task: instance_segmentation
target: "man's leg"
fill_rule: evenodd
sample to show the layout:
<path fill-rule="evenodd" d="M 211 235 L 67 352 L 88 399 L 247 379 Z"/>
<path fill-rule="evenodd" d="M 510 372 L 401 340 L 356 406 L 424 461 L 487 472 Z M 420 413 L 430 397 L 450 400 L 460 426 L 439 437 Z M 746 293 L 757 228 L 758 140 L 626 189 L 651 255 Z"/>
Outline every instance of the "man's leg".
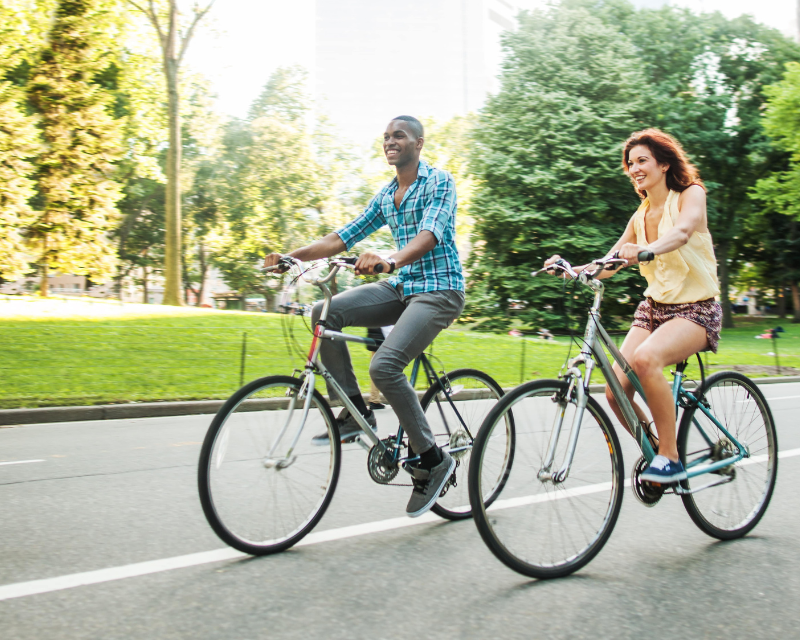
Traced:
<path fill-rule="evenodd" d="M 406 309 L 395 323 L 395 327 L 375 354 L 370 364 L 370 376 L 394 410 L 409 439 L 409 443 L 416 453 L 423 454 L 434 446 L 434 439 L 416 394 L 404 372 L 405 367 L 429 346 L 435 337 L 458 317 L 463 307 L 464 299 L 462 292 L 446 290 L 415 295 L 409 298 Z"/>
<path fill-rule="evenodd" d="M 329 311 L 326 326 L 333 331 L 341 331 L 345 327 L 353 326 L 368 327 L 392 325 L 405 309 L 401 297 L 394 287 L 385 282 L 379 282 L 356 287 L 333 297 Z M 320 355 L 323 363 L 348 396 L 360 395 L 360 389 L 353 368 L 347 344 L 342 341 L 321 340 Z M 323 303 L 319 303 L 314 306 L 312 313 L 312 319 L 314 326 L 319 319 Z"/>

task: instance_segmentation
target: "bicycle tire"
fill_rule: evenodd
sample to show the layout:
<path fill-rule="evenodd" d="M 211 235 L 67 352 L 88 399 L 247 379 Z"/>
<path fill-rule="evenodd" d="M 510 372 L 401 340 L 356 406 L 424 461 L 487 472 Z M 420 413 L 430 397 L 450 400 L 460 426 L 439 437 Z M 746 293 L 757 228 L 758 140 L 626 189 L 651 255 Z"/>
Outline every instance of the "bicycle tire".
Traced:
<path fill-rule="evenodd" d="M 301 379 L 288 376 L 270 376 L 253 381 L 233 394 L 215 416 L 206 434 L 201 450 L 198 469 L 198 488 L 203 511 L 212 529 L 227 545 L 252 555 L 264 555 L 282 551 L 294 545 L 316 526 L 330 503 L 337 484 L 341 461 L 341 446 L 337 425 L 329 405 L 319 392 L 315 389 L 307 418 L 293 448 L 287 448 L 297 431 L 303 412 L 303 405 L 299 400 L 290 415 L 292 394 L 297 395 L 303 383 Z M 320 428 L 328 429 L 328 445 L 316 446 L 311 440 Z M 277 440 L 280 446 L 270 455 L 270 445 Z"/>
<path fill-rule="evenodd" d="M 733 480 L 695 493 L 680 495 L 691 520 L 705 533 L 722 541 L 743 537 L 756 526 L 765 513 L 774 490 L 778 465 L 778 445 L 774 421 L 768 404 L 762 393 L 752 380 L 737 372 L 719 372 L 709 377 L 696 394 L 698 401 L 707 403 L 717 420 L 741 443 L 750 448 L 750 457 L 734 464 L 731 469 Z M 727 438 L 696 405 L 684 410 L 678 430 L 678 452 L 685 467 L 706 457 L 717 460 L 733 453 L 733 446 Z M 714 479 L 719 479 L 731 473 L 704 474 L 683 482 L 683 489 L 697 488 Z M 701 425 L 711 442 L 702 437 L 695 420 Z"/>
<path fill-rule="evenodd" d="M 585 566 L 602 548 L 609 538 L 620 512 L 624 482 L 624 466 L 618 438 L 606 413 L 593 398 L 589 396 L 569 476 L 560 484 L 540 479 L 539 475 L 546 453 L 556 414 L 563 411 L 565 416 L 553 467 L 556 471 L 564 459 L 563 453 L 569 439 L 575 406 L 574 399 L 566 400 L 567 382 L 559 380 L 541 380 L 526 383 L 507 393 L 486 419 L 475 440 L 469 472 L 469 485 L 474 520 L 482 538 L 494 555 L 508 567 L 526 576 L 541 579 L 563 577 Z M 515 456 L 502 492 L 493 505 L 485 507 L 480 499 L 486 452 L 495 427 L 508 411 L 515 411 Z"/>
<path fill-rule="evenodd" d="M 447 373 L 444 377 L 455 392 L 452 396 L 453 405 L 444 397 L 440 380 L 432 384 L 421 400 L 422 409 L 439 445 L 456 440 L 471 446 L 475 436 L 488 413 L 504 395 L 503 389 L 490 375 L 478 370 L 464 368 Z M 436 515 L 451 520 L 470 519 L 472 513 L 468 490 L 468 470 L 471 450 L 454 455 L 459 463 L 456 469 L 456 485 L 448 488 L 447 493 L 436 502 L 431 509 Z M 513 457 L 513 415 L 509 414 L 507 429 L 509 465 Z M 505 482 L 505 475 L 501 474 L 497 479 L 498 483 L 485 499 L 487 505 L 494 500 Z M 467 430 L 466 434 L 459 418 L 464 420 Z"/>

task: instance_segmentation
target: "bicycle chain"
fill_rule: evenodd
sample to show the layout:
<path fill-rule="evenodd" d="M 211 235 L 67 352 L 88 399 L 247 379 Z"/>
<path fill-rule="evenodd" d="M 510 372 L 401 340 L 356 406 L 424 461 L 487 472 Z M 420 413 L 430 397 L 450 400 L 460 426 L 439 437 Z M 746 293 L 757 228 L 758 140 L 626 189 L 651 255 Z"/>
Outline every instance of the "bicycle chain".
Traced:
<path fill-rule="evenodd" d="M 374 446 L 368 453 L 367 463 L 368 465 L 368 472 L 373 481 L 384 486 L 401 487 L 414 487 L 413 483 L 408 483 L 394 482 L 393 480 L 399 472 L 399 467 L 395 472 L 391 479 L 387 482 L 383 482 L 376 479 L 375 474 L 370 470 L 370 466 L 377 464 L 377 460 L 372 457 L 377 455 L 377 450 Z M 443 488 L 442 492 L 439 497 L 444 496 L 450 487 L 457 487 L 456 474 L 454 470 L 450 478 Z M 394 435 L 381 441 L 388 447 L 394 444 Z M 456 470 L 460 465 L 460 458 L 456 458 Z M 435 438 L 437 435 L 442 436 L 447 434 L 434 434 Z"/>

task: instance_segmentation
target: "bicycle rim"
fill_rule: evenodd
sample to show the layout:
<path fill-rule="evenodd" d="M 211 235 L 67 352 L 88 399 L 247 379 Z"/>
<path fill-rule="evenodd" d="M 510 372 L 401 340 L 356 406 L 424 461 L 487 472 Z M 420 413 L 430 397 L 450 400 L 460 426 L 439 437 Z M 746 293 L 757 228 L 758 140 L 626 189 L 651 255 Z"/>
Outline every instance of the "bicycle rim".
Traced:
<path fill-rule="evenodd" d="M 431 511 L 442 517 L 454 520 L 472 517 L 468 485 L 468 472 L 473 440 L 487 416 L 504 394 L 503 390 L 495 380 L 481 371 L 470 369 L 460 369 L 445 375 L 452 404 L 447 400 L 438 382 L 431 387 L 422 400 L 422 408 L 439 446 L 448 445 L 457 450 L 451 454 L 458 463 L 455 472 L 456 484 L 448 488 L 446 494 L 438 499 Z M 509 413 L 504 418 L 505 429 L 496 429 L 495 447 L 501 452 L 504 464 L 498 465 L 498 475 L 491 484 L 487 479 L 484 485 L 484 503 L 491 503 L 505 480 L 505 471 L 513 456 L 513 416 Z M 470 447 L 465 450 L 457 451 L 463 447 Z"/>
<path fill-rule="evenodd" d="M 313 528 L 325 512 L 335 490 L 340 464 L 340 445 L 334 419 L 328 405 L 317 391 L 312 397 L 309 412 L 302 429 L 303 401 L 297 396 L 303 382 L 292 377 L 274 376 L 255 381 L 237 392 L 218 413 L 209 429 L 202 449 L 199 470 L 199 489 L 204 511 L 211 526 L 223 541 L 237 549 L 257 555 L 280 551 L 296 543 Z M 324 446 L 314 445 L 311 438 L 326 431 L 330 436 Z"/>
<path fill-rule="evenodd" d="M 713 415 L 730 434 L 750 451 L 750 456 L 719 472 L 699 475 L 683 483 L 683 487 L 695 490 L 712 482 L 729 481 L 682 497 L 686 509 L 693 521 L 707 534 L 720 539 L 731 539 L 745 535 L 756 525 L 766 510 L 774 488 L 777 471 L 777 438 L 771 413 L 763 395 L 755 384 L 743 375 L 733 372 L 722 372 L 709 377 L 699 396 L 702 401 L 707 402 Z M 686 468 L 734 455 L 735 447 L 726 435 L 709 417 L 695 407 L 686 411 L 681 421 L 678 438 L 679 453 Z"/>
<path fill-rule="evenodd" d="M 567 479 L 558 483 L 540 479 L 554 425 L 563 411 L 563 425 L 551 471 L 559 470 L 564 460 L 576 407 L 574 401 L 565 401 L 567 385 L 560 381 L 537 381 L 523 385 L 506 395 L 481 428 L 473 452 L 469 477 L 474 519 L 484 540 L 495 555 L 509 567 L 525 575 L 538 578 L 552 578 L 566 575 L 582 567 L 596 555 L 608 539 L 618 516 L 621 505 L 623 484 L 623 464 L 618 441 L 607 416 L 591 397 L 584 415 L 572 465 Z M 481 494 L 485 477 L 492 483 L 497 471 L 492 462 L 498 458 L 492 452 L 495 429 L 503 427 L 503 417 L 513 410 L 515 431 L 515 453 L 504 487 L 494 504 L 485 508 L 476 497 Z"/>

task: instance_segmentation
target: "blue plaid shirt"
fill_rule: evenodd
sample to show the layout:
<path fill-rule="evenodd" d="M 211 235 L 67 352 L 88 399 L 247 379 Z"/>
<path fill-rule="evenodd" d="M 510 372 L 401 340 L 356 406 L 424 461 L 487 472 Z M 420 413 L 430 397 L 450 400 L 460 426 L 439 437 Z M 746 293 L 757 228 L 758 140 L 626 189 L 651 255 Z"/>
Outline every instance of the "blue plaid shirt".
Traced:
<path fill-rule="evenodd" d="M 405 194 L 398 210 L 393 199 L 399 185 L 396 177 L 375 195 L 361 215 L 336 232 L 349 250 L 357 243 L 383 226 L 388 225 L 398 248 L 402 248 L 423 230 L 431 231 L 438 243 L 431 251 L 415 262 L 401 268 L 388 281 L 394 286 L 402 282 L 405 296 L 439 290 L 464 290 L 464 279 L 455 241 L 455 222 L 457 207 L 455 183 L 451 173 L 434 168 L 420 160 L 417 178 Z"/>

